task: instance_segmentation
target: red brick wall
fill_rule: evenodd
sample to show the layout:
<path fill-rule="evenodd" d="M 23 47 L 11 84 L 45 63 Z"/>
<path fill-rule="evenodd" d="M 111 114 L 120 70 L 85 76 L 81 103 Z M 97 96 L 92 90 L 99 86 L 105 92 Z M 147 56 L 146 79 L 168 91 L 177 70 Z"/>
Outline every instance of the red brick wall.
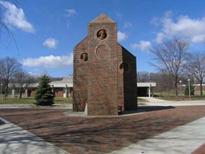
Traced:
<path fill-rule="evenodd" d="M 64 88 L 54 88 L 54 91 L 55 97 L 63 97 L 64 93 Z"/>
<path fill-rule="evenodd" d="M 132 110 L 137 108 L 137 94 L 136 75 L 136 57 L 132 55 L 132 54 L 119 44 L 117 49 L 118 51 L 118 106 L 122 106 L 122 110 Z M 128 68 L 125 68 L 119 67 L 123 64 L 127 64 Z M 127 69 L 129 70 L 126 70 Z"/>
<path fill-rule="evenodd" d="M 81 59 L 81 54 L 84 53 L 88 53 L 88 59 L 89 61 L 89 54 L 90 54 L 87 47 L 88 42 L 88 38 L 86 37 L 75 47 L 74 52 L 74 68 L 73 85 L 73 92 L 74 90 L 73 97 L 73 110 L 76 111 L 84 111 L 86 103 L 87 103 L 88 95 L 88 89 L 87 91 L 88 85 L 88 78 L 87 80 L 88 74 L 87 76 L 88 68 L 88 61 L 84 61 L 85 60 Z"/>
<path fill-rule="evenodd" d="M 88 49 L 90 53 L 89 59 L 88 78 L 88 115 L 114 115 L 118 114 L 117 89 L 117 48 L 117 40 L 116 25 L 113 23 L 91 23 L 89 26 L 89 36 Z M 107 37 L 103 40 L 98 39 L 96 36 L 97 32 L 101 29 L 105 29 L 107 33 Z"/>
<path fill-rule="evenodd" d="M 120 44 L 118 44 L 117 47 L 118 53 L 117 51 L 118 57 L 118 107 L 119 105 L 122 109 L 123 112 L 125 108 L 124 103 L 124 77 L 123 75 L 124 71 L 120 69 L 120 64 L 123 63 L 123 53 L 122 48 Z"/>
<path fill-rule="evenodd" d="M 35 96 L 36 92 L 36 87 L 35 89 L 31 89 L 31 93 L 30 96 L 33 97 Z"/>
<path fill-rule="evenodd" d="M 123 80 L 124 88 L 124 102 L 125 110 L 133 110 L 137 108 L 137 88 L 136 71 L 136 57 L 134 56 L 130 53 L 124 48 L 122 46 L 123 56 L 123 63 L 127 64 L 128 68 L 129 69 L 125 70 L 124 69 L 123 76 L 124 82 Z"/>
<path fill-rule="evenodd" d="M 77 45 L 74 50 L 74 84 L 73 91 L 74 89 L 73 99 L 74 97 L 73 110 L 76 111 L 84 111 L 86 103 L 88 106 L 88 115 L 114 115 L 118 114 L 118 106 L 121 106 L 123 111 L 132 109 L 136 109 L 137 105 L 136 90 L 136 58 L 131 54 L 127 50 L 117 43 L 117 35 L 116 24 L 113 22 L 91 22 L 89 25 L 89 29 L 88 36 Z M 99 39 L 97 33 L 103 29 L 106 33 L 106 37 L 103 39 Z M 126 63 L 128 66 L 128 71 L 124 71 L 124 68 L 120 68 L 121 63 Z M 85 53 L 89 56 L 83 60 L 81 54 Z"/>

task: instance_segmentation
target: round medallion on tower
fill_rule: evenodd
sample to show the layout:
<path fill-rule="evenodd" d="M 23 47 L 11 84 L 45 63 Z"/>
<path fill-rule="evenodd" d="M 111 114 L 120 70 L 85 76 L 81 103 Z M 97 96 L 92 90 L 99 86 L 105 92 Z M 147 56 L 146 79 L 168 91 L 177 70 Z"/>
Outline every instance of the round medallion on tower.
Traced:
<path fill-rule="evenodd" d="M 96 55 L 99 60 L 106 60 L 110 59 L 110 50 L 108 46 L 104 44 L 97 46 L 96 49 Z"/>
<path fill-rule="evenodd" d="M 81 61 L 85 61 L 84 62 L 88 61 L 88 55 L 85 51 L 84 53 L 81 53 L 80 57 Z"/>
<path fill-rule="evenodd" d="M 122 62 L 119 67 L 121 72 L 128 72 L 129 71 L 129 67 L 128 63 L 124 62 Z"/>
<path fill-rule="evenodd" d="M 107 37 L 107 33 L 105 29 L 101 29 L 97 31 L 97 38 L 101 40 L 103 40 Z"/>

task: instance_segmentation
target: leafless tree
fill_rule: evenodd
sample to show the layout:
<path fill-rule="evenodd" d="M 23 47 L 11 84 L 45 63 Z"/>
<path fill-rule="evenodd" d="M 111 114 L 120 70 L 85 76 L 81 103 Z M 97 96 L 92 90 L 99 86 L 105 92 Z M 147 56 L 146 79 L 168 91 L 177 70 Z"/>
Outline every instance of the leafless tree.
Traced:
<path fill-rule="evenodd" d="M 156 73 L 151 73 L 150 75 L 151 81 L 153 81 L 157 83 L 157 85 L 155 89 L 156 92 L 164 93 L 163 92 L 169 93 L 174 88 L 173 86 L 173 82 L 171 77 L 168 73 L 164 72 L 158 72 Z"/>
<path fill-rule="evenodd" d="M 171 77 L 168 73 L 164 72 L 138 72 L 138 82 L 156 82 L 157 84 L 157 86 L 155 88 L 155 92 L 157 92 L 161 93 L 165 92 L 169 93 L 174 87 L 173 86 L 173 82 Z M 181 80 L 181 77 L 180 78 Z"/>
<path fill-rule="evenodd" d="M 150 73 L 148 72 L 138 72 L 137 74 L 137 78 L 138 82 L 149 82 L 150 80 Z"/>
<path fill-rule="evenodd" d="M 203 83 L 205 76 L 205 54 L 197 53 L 191 55 L 189 60 L 186 65 L 185 70 L 188 76 L 191 76 L 195 78 L 200 85 L 200 94 L 202 97 L 203 93 Z"/>
<path fill-rule="evenodd" d="M 175 89 L 176 96 L 178 96 L 178 85 L 179 77 L 184 65 L 187 60 L 187 52 L 189 45 L 190 44 L 186 41 L 175 38 L 172 39 L 168 40 L 167 40 L 160 44 L 152 48 L 151 51 L 154 54 L 155 58 L 155 63 L 153 63 L 154 66 L 158 68 L 161 72 L 165 72 L 169 73 L 173 80 Z"/>
<path fill-rule="evenodd" d="M 16 59 L 7 57 L 3 59 L 0 59 L 0 77 L 3 85 L 5 96 L 5 98 L 8 94 L 8 88 L 9 88 L 8 86 L 9 84 L 12 80 L 13 79 L 15 74 L 21 70 L 21 65 Z"/>
<path fill-rule="evenodd" d="M 14 85 L 17 89 L 18 87 L 19 93 L 19 98 L 22 98 L 23 91 L 32 83 L 34 83 L 35 79 L 30 75 L 27 73 L 23 71 L 21 71 L 17 72 L 14 76 L 14 80 L 13 83 L 14 81 Z"/>

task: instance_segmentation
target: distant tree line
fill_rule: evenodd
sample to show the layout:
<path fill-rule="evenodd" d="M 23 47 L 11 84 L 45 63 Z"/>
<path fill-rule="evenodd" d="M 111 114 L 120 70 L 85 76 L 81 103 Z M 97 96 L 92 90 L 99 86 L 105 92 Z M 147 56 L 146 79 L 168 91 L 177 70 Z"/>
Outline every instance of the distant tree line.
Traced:
<path fill-rule="evenodd" d="M 200 95 L 203 95 L 203 88 L 202 86 L 204 82 L 205 76 L 205 53 L 189 52 L 189 42 L 184 40 L 174 38 L 174 39 L 167 40 L 162 43 L 157 45 L 151 49 L 151 53 L 154 55 L 154 59 L 152 63 L 158 70 L 156 73 L 138 72 L 137 77 L 139 82 L 143 82 L 152 81 L 156 82 L 157 84 L 156 90 L 159 92 L 173 90 L 174 88 L 176 96 L 178 96 L 179 84 L 187 84 L 187 80 L 190 79 L 192 83 L 196 83 L 200 85 Z M 14 58 L 6 57 L 0 59 L 0 93 L 7 97 L 10 91 L 12 86 L 18 89 L 19 97 L 21 99 L 23 91 L 31 84 L 38 81 L 38 78 L 33 77 L 23 70 L 22 65 Z M 62 78 L 50 78 L 50 81 L 55 80 L 59 80 Z"/>
<path fill-rule="evenodd" d="M 203 93 L 203 88 L 202 86 L 204 81 L 205 75 L 205 53 L 189 52 L 189 47 L 190 43 L 188 41 L 181 39 L 175 38 L 171 38 L 173 39 L 166 40 L 162 43 L 155 46 L 150 50 L 151 52 L 154 56 L 154 61 L 153 59 L 152 65 L 156 67 L 158 71 L 157 73 L 139 72 L 138 75 L 138 81 L 141 82 L 150 81 L 154 81 L 158 83 L 157 90 L 159 91 L 163 91 L 173 89 L 175 90 L 175 95 L 178 96 L 179 84 L 186 84 L 188 79 L 193 82 L 200 84 L 200 94 L 202 97 Z"/>
<path fill-rule="evenodd" d="M 0 94 L 4 96 L 6 98 L 11 90 L 12 89 L 17 89 L 19 94 L 19 98 L 22 98 L 22 95 L 25 89 L 32 83 L 39 81 L 39 85 L 38 85 L 36 94 L 35 98 L 36 100 L 35 104 L 38 105 L 53 105 L 54 103 L 54 94 L 52 91 L 52 89 L 49 84 L 51 82 L 50 78 L 46 75 L 43 75 L 43 76 L 39 78 L 35 78 L 23 70 L 21 64 L 14 58 L 7 57 L 5 58 L 0 59 Z M 52 78 L 55 79 L 57 78 Z"/>
<path fill-rule="evenodd" d="M 0 58 L 0 93 L 1 97 L 2 95 L 6 98 L 11 92 L 12 89 L 15 89 L 18 94 L 19 98 L 22 98 L 22 95 L 26 88 L 28 88 L 32 83 L 36 83 L 40 81 L 41 76 L 33 76 L 28 73 L 23 69 L 21 64 L 14 58 L 8 57 L 4 57 L 6 58 Z M 61 80 L 64 78 L 58 77 L 48 77 L 50 82 L 51 81 Z"/>
<path fill-rule="evenodd" d="M 22 69 L 22 65 L 14 58 L 7 57 L 5 58 L 1 58 L 0 61 L 0 93 L 6 97 L 7 97 L 11 89 L 14 88 L 18 90 L 19 94 L 19 98 L 23 97 L 22 96 L 22 94 L 26 87 L 28 87 L 30 83 L 36 82 L 36 79 L 30 75 Z"/>

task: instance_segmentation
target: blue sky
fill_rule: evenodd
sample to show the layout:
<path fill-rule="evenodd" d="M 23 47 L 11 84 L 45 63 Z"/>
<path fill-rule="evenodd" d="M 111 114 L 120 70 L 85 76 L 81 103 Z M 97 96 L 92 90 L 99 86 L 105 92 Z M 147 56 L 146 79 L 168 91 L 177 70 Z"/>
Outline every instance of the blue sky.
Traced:
<path fill-rule="evenodd" d="M 11 34 L 8 34 L 3 28 L 0 37 L 0 58 L 8 56 L 17 58 L 22 64 L 24 69 L 30 73 L 36 75 L 44 73 L 54 76 L 66 76 L 72 73 L 72 52 L 74 47 L 87 33 L 87 26 L 90 21 L 101 13 L 105 13 L 118 23 L 118 41 L 132 53 L 137 56 L 137 63 L 138 71 L 147 71 L 152 72 L 157 70 L 149 64 L 153 61 L 153 55 L 148 51 L 151 47 L 161 43 L 166 37 L 179 36 L 189 40 L 191 44 L 189 49 L 193 52 L 199 51 L 203 53 L 205 45 L 205 0 L 199 0 L 139 0 L 91 0 L 87 1 L 83 0 L 34 0 L 36 1 L 28 0 L 0 0 L 1 18 L 2 22 L 9 27 Z M 15 38 L 15 42 L 11 35 Z"/>

